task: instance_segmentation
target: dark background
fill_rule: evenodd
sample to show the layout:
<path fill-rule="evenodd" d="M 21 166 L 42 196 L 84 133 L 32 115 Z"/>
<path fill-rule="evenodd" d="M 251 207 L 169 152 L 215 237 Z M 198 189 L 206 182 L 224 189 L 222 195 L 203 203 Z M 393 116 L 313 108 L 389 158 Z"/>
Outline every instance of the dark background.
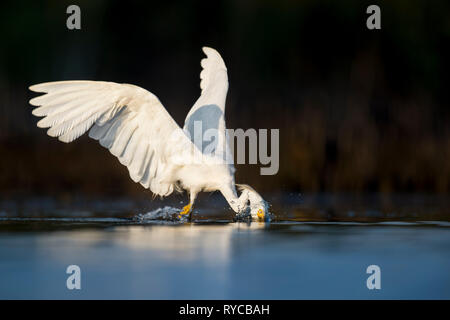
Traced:
<path fill-rule="evenodd" d="M 237 166 L 236 181 L 249 184 L 261 191 L 423 193 L 449 194 L 450 188 L 450 116 L 448 96 L 449 73 L 450 5 L 448 1 L 235 1 L 142 2 L 130 1 L 13 1 L 0 3 L 0 194 L 4 197 L 29 194 L 46 195 L 73 193 L 112 195 L 138 195 L 144 192 L 141 186 L 132 182 L 126 169 L 106 150 L 85 136 L 70 144 L 64 144 L 46 135 L 45 130 L 37 128 L 28 100 L 35 95 L 26 88 L 32 84 L 49 81 L 79 79 L 101 80 L 137 84 L 156 94 L 176 121 L 182 126 L 186 114 L 200 94 L 199 77 L 202 46 L 211 46 L 220 52 L 228 68 L 230 82 L 226 118 L 228 128 L 280 128 L 280 170 L 276 176 L 259 176 L 259 166 Z M 68 30 L 66 9 L 71 3 L 81 6 L 81 30 Z M 368 30 L 366 9 L 371 3 L 381 6 L 381 30 Z"/>

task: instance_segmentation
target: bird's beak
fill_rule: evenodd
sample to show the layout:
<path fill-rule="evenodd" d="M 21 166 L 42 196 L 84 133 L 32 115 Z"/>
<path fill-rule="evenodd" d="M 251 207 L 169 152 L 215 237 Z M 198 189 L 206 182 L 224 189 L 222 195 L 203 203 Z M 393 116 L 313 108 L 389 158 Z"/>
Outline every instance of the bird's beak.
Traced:
<path fill-rule="evenodd" d="M 265 213 L 263 209 L 259 209 L 257 212 L 257 216 L 260 220 L 264 220 L 265 216 Z"/>

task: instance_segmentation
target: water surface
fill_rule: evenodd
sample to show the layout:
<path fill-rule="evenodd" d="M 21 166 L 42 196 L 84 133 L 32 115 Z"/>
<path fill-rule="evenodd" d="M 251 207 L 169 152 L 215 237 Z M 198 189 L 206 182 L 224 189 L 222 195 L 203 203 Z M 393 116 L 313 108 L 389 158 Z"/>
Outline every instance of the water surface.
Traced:
<path fill-rule="evenodd" d="M 437 209 L 428 215 L 422 213 L 416 220 L 413 215 L 392 217 L 393 212 L 408 212 L 406 208 L 396 211 L 383 211 L 378 207 L 367 207 L 360 211 L 354 204 L 347 212 L 318 206 L 294 205 L 271 223 L 259 223 L 233 222 L 231 213 L 219 206 L 198 208 L 193 222 L 143 219 L 128 201 L 117 200 L 106 204 L 101 201 L 59 208 L 53 202 L 37 201 L 34 207 L 30 204 L 3 205 L 3 212 L 0 216 L 0 299 L 78 299 L 82 298 L 117 299 L 382 299 L 450 299 L 450 223 L 443 220 L 426 219 L 443 213 Z M 82 271 L 81 290 L 68 290 L 66 286 L 66 268 L 70 265 L 78 265 Z M 368 290 L 366 268 L 373 264 L 381 266 L 381 290 Z M 413 211 L 423 212 L 425 206 Z"/>

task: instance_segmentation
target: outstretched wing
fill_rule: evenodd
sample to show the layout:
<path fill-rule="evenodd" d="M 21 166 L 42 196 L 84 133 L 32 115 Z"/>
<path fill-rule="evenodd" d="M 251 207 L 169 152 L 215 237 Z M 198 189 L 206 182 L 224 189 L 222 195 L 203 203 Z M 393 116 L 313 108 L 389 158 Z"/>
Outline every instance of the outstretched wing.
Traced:
<path fill-rule="evenodd" d="M 184 130 L 189 133 L 191 140 L 200 151 L 209 155 L 221 158 L 232 166 L 232 155 L 229 149 L 226 139 L 225 110 L 225 105 L 228 88 L 228 80 L 227 69 L 223 60 L 218 52 L 212 48 L 202 47 L 203 51 L 207 57 L 200 62 L 203 69 L 200 74 L 201 81 L 200 86 L 202 90 L 200 96 L 189 112 L 185 120 Z"/>
<path fill-rule="evenodd" d="M 89 130 L 89 136 L 96 140 L 118 158 L 121 163 L 127 167 L 131 178 L 156 194 L 163 196 L 170 194 L 175 189 L 169 158 L 181 148 L 185 147 L 186 141 L 180 144 L 168 143 L 169 139 L 175 131 L 180 129 L 155 95 L 139 87 L 127 84 L 120 84 L 111 82 L 89 81 L 61 81 L 38 84 L 31 86 L 30 90 L 37 92 L 44 92 L 45 94 L 30 100 L 30 104 L 40 107 L 34 109 L 32 113 L 36 116 L 45 116 L 36 124 L 42 128 L 49 128 L 48 135 L 56 137 L 63 142 L 71 142 L 79 137 Z M 185 135 L 185 140 L 190 142 Z"/>

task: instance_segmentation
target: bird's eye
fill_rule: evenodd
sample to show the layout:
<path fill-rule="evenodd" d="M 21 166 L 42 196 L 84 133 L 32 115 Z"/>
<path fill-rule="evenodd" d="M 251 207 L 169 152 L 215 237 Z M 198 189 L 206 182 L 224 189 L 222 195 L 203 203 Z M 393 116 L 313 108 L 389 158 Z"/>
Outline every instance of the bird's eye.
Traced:
<path fill-rule="evenodd" d="M 257 214 L 258 218 L 263 219 L 264 219 L 264 215 L 265 217 L 264 212 L 262 209 L 259 209 L 257 212 Z"/>

